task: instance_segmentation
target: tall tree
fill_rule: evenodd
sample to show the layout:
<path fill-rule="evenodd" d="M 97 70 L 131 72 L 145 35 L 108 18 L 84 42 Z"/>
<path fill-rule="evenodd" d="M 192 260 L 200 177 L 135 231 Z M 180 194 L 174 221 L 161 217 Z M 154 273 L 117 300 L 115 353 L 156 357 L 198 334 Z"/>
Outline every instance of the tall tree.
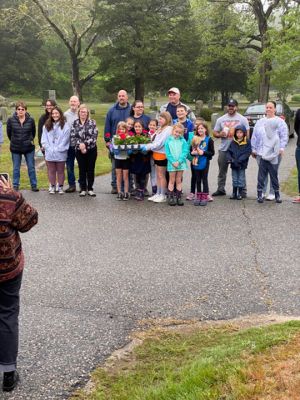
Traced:
<path fill-rule="evenodd" d="M 197 59 L 198 72 L 197 70 L 194 89 L 200 93 L 203 99 L 203 94 L 207 93 L 211 96 L 220 91 L 221 97 L 222 108 L 227 104 L 228 98 L 235 92 L 245 93 L 247 85 L 247 78 L 254 66 L 250 56 L 246 50 L 240 49 L 237 45 L 244 33 L 240 30 L 241 21 L 240 14 L 235 10 L 222 3 L 211 4 L 201 0 L 192 2 L 195 9 L 195 17 L 198 21 L 199 32 L 202 42 L 202 48 Z"/>
<path fill-rule="evenodd" d="M 97 53 L 101 60 L 102 71 L 107 74 L 107 80 L 115 90 L 118 85 L 129 89 L 134 88 L 136 98 L 143 99 L 145 92 L 145 86 L 158 89 L 162 88 L 166 89 L 168 84 L 187 86 L 188 77 L 193 74 L 188 74 L 187 67 L 192 70 L 194 66 L 193 59 L 195 58 L 193 48 L 193 26 L 190 19 L 190 2 L 186 0 L 129 0 L 111 0 L 107 1 L 97 0 L 97 10 L 99 22 L 99 33 L 106 41 L 98 48 Z"/>
<path fill-rule="evenodd" d="M 18 12 L 19 4 L 18 0 L 2 0 L 0 6 L 0 15 L 1 13 L 0 26 L 1 47 L 0 56 L 0 84 L 1 92 L 7 95 L 16 94 L 22 94 L 26 92 L 35 93 L 39 93 L 41 89 L 40 82 L 41 82 L 43 67 L 47 61 L 47 55 L 42 49 L 43 45 L 43 41 L 36 36 L 38 29 L 36 25 L 30 20 L 25 22 Z M 12 21 L 11 7 L 15 10 Z M 39 54 L 39 58 L 36 58 L 36 54 Z"/>
<path fill-rule="evenodd" d="M 36 5 L 40 15 L 52 30 L 60 39 L 66 48 L 69 54 L 71 62 L 72 80 L 73 93 L 82 99 L 82 86 L 91 79 L 98 73 L 97 69 L 89 73 L 83 77 L 80 76 L 80 66 L 87 57 L 97 38 L 98 34 L 94 31 L 95 25 L 94 0 L 78 0 L 70 7 L 68 3 L 63 0 L 58 0 L 54 3 L 49 0 L 31 0 L 32 3 Z"/>
<path fill-rule="evenodd" d="M 47 39 L 54 33 L 60 39 L 69 55 L 71 70 L 73 92 L 82 99 L 82 87 L 95 76 L 99 72 L 97 68 L 90 70 L 83 76 L 82 71 L 87 60 L 99 35 L 95 31 L 95 0 L 77 0 L 70 8 L 70 4 L 64 0 L 57 0 L 54 2 L 51 0 L 13 0 L 19 7 L 11 6 L 6 9 L 6 13 L 10 13 L 10 21 L 13 26 L 15 18 L 24 17 L 24 24 L 34 22 L 39 31 L 39 37 Z"/>
<path fill-rule="evenodd" d="M 271 44 L 269 51 L 269 55 L 272 60 L 273 69 L 271 79 L 271 84 L 280 94 L 283 99 L 285 99 L 288 93 L 291 92 L 298 78 L 298 74 L 294 72 L 300 70 L 300 43 L 299 39 L 300 35 L 300 27 L 299 23 L 300 15 L 300 2 L 297 7 L 292 7 L 291 3 L 289 8 L 287 6 L 286 13 L 280 16 L 281 20 L 280 29 L 278 27 L 274 27 L 270 32 Z"/>
<path fill-rule="evenodd" d="M 272 59 L 270 56 L 270 48 L 271 44 L 270 31 L 273 26 L 277 23 L 276 16 L 278 13 L 283 13 L 290 9 L 290 5 L 294 5 L 299 1 L 287 0 L 209 0 L 210 2 L 217 3 L 227 4 L 227 6 L 233 6 L 245 14 L 245 25 L 250 26 L 246 21 L 251 20 L 251 15 L 255 17 L 256 25 L 255 30 L 246 32 L 247 34 L 240 44 L 240 48 L 251 49 L 259 53 L 258 65 L 259 79 L 259 89 L 258 100 L 264 102 L 268 100 L 272 67 Z"/>

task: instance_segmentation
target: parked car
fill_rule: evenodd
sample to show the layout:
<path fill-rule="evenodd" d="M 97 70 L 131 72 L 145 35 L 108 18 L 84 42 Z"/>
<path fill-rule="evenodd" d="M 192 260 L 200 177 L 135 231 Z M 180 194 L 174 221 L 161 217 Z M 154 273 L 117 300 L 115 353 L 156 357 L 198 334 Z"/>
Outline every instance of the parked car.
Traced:
<path fill-rule="evenodd" d="M 260 103 L 256 102 L 258 103 L 253 103 L 248 106 L 244 114 L 244 116 L 248 119 L 250 128 L 250 135 L 251 137 L 255 125 L 257 121 L 261 118 L 265 116 L 265 109 L 266 103 Z M 294 137 L 294 118 L 295 114 L 285 102 L 280 101 L 276 101 L 276 115 L 283 119 L 287 123 L 289 132 L 289 137 Z"/>

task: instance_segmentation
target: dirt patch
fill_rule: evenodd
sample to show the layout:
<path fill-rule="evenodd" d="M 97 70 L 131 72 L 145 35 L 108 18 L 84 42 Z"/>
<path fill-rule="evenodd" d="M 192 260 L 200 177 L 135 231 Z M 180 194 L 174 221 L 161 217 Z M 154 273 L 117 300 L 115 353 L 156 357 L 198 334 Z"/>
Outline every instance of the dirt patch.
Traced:
<path fill-rule="evenodd" d="M 246 387 L 250 389 L 251 392 L 257 392 L 261 394 L 250 398 L 257 400 L 300 400 L 300 333 L 296 337 L 287 344 L 278 346 L 273 348 L 272 351 L 254 357 L 250 362 L 250 366 L 246 372 L 246 376 L 248 377 Z"/>

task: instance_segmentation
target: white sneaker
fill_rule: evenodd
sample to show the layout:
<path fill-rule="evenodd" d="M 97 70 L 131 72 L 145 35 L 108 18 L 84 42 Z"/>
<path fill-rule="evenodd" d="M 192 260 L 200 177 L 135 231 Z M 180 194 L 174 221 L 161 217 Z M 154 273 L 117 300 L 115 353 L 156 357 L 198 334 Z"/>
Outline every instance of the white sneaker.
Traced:
<path fill-rule="evenodd" d="M 55 190 L 57 192 L 59 192 L 59 184 L 57 182 Z"/>
<path fill-rule="evenodd" d="M 149 200 L 147 201 L 155 201 L 155 199 L 160 195 L 156 193 L 157 194 L 155 194 L 147 199 Z"/>
<path fill-rule="evenodd" d="M 271 201 L 275 200 L 275 195 L 270 193 L 266 198 L 266 200 Z"/>
<path fill-rule="evenodd" d="M 162 194 L 159 194 L 157 198 L 153 200 L 154 202 L 159 203 L 166 202 L 166 196 Z"/>
<path fill-rule="evenodd" d="M 96 194 L 91 190 L 89 190 L 88 193 L 89 196 L 96 197 Z"/>
<path fill-rule="evenodd" d="M 57 188 L 58 194 L 64 194 L 63 187 L 64 186 L 58 186 Z"/>
<path fill-rule="evenodd" d="M 50 188 L 49 186 L 49 194 L 55 194 L 55 186 L 51 186 Z"/>
<path fill-rule="evenodd" d="M 52 188 L 52 186 L 53 185 L 49 184 L 49 188 L 48 191 L 50 192 Z"/>
<path fill-rule="evenodd" d="M 79 194 L 80 197 L 82 197 L 86 196 L 86 191 L 81 191 Z"/>

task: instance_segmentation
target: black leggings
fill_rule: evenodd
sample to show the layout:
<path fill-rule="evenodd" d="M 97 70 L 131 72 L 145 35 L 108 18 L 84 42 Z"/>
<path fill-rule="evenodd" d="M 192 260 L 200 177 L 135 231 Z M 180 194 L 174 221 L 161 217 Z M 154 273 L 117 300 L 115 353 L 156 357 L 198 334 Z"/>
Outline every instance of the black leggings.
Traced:
<path fill-rule="evenodd" d="M 195 168 L 194 170 L 193 166 L 191 162 L 191 187 L 190 191 L 191 193 L 195 193 L 196 189 L 196 177 Z"/>
<path fill-rule="evenodd" d="M 87 153 L 83 154 L 79 151 L 77 149 L 76 154 L 76 158 L 78 163 L 79 169 L 79 179 L 81 190 L 86 191 L 86 189 L 91 190 L 93 190 L 94 179 L 95 173 L 95 165 L 97 157 L 97 148 L 95 147 L 87 151 Z"/>
<path fill-rule="evenodd" d="M 209 193 L 208 180 L 208 175 L 209 165 L 205 168 L 206 169 L 200 170 L 195 169 L 196 180 L 197 188 L 197 192 Z M 201 190 L 201 189 L 201 184 L 202 182 L 203 190 Z"/>

